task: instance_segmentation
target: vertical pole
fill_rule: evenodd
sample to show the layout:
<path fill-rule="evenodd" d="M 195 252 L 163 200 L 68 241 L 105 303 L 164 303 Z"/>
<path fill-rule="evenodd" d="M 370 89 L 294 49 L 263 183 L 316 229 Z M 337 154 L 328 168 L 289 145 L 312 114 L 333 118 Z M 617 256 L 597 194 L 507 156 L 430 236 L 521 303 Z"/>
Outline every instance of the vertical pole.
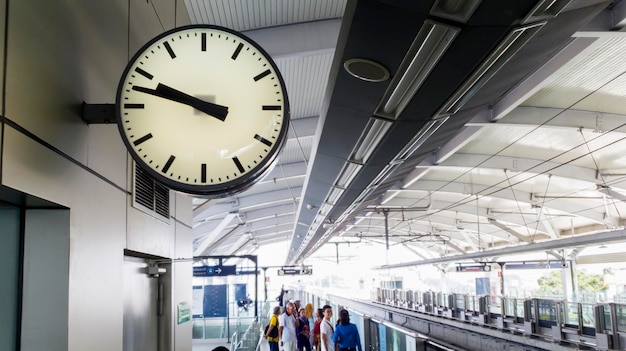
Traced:
<path fill-rule="evenodd" d="M 383 210 L 385 227 L 386 248 L 388 251 L 389 249 L 389 239 L 388 220 L 388 210 Z"/>
<path fill-rule="evenodd" d="M 505 262 L 498 262 L 498 264 L 500 267 L 500 292 L 501 296 L 504 296 L 505 294 L 504 278 Z"/>
<path fill-rule="evenodd" d="M 255 276 L 254 274 L 255 280 L 254 279 L 255 289 L 255 295 L 254 312 L 254 316 L 256 320 L 258 316 L 258 277 L 259 275 L 258 260 L 256 256 L 251 256 L 254 257 L 255 269 Z M 266 298 L 267 296 L 267 290 L 266 292 Z"/>
<path fill-rule="evenodd" d="M 338 247 L 339 243 L 335 243 L 336 249 L 336 264 L 339 264 L 339 252 Z"/>
<path fill-rule="evenodd" d="M 268 301 L 268 289 L 267 291 L 268 286 L 267 277 L 267 267 L 263 267 L 264 283 L 264 297 L 265 297 L 264 301 Z"/>

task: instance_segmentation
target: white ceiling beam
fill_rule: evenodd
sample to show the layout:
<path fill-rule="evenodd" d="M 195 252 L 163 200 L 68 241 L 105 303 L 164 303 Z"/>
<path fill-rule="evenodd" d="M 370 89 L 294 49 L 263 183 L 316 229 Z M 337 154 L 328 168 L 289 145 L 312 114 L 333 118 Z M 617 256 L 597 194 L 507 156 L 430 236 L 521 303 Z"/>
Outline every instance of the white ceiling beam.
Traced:
<path fill-rule="evenodd" d="M 448 241 L 444 244 L 454 249 L 460 253 L 462 254 L 466 254 L 467 252 L 462 248 L 456 245 L 450 241 Z"/>
<path fill-rule="evenodd" d="M 250 243 L 254 240 L 249 237 L 243 236 L 238 240 L 238 241 L 231 245 L 230 244 L 230 248 L 225 248 L 227 247 L 220 248 L 220 250 L 225 252 L 229 252 L 228 255 L 234 255 L 239 251 L 242 249 L 247 245 L 253 245 Z"/>
<path fill-rule="evenodd" d="M 476 137 L 478 136 L 483 126 L 465 126 L 463 130 L 437 150 L 433 158 L 434 159 L 433 163 L 438 164 L 444 161 L 470 142 Z"/>
<path fill-rule="evenodd" d="M 540 174 L 548 174 L 566 179 L 572 179 L 589 182 L 590 185 L 598 183 L 597 174 L 596 170 L 568 164 L 564 164 L 553 162 L 548 162 L 535 159 L 487 154 L 476 154 L 460 153 L 452 156 L 443 163 L 432 167 L 433 171 L 438 168 L 453 167 L 457 168 L 461 167 L 469 169 L 477 168 L 480 169 L 488 169 L 505 170 L 516 172 L 523 172 L 527 173 L 509 177 L 505 184 L 512 183 Z M 504 179 L 505 173 L 502 173 Z"/>
<path fill-rule="evenodd" d="M 546 216 L 546 211 L 549 211 L 544 207 L 538 207 L 534 209 L 537 213 L 538 219 L 544 226 L 549 236 L 553 239 L 559 238 L 556 232 L 552 226 L 550 222 Z"/>
<path fill-rule="evenodd" d="M 553 209 L 557 212 L 564 212 L 573 214 L 580 217 L 586 218 L 595 222 L 610 224 L 616 226 L 619 224 L 614 220 L 608 223 L 602 206 L 590 206 L 590 200 L 583 203 L 574 199 L 560 198 L 549 198 L 539 204 L 547 208 Z M 488 196 L 494 198 L 503 199 L 526 204 L 526 209 L 534 204 L 533 198 L 534 194 L 514 189 L 499 187 L 491 185 L 485 185 L 473 184 L 473 193 L 478 194 L 482 197 Z M 467 183 L 432 180 L 420 180 L 412 186 L 421 190 L 456 193 L 468 198 L 460 203 L 471 203 L 475 206 L 475 201 L 472 202 L 471 195 L 465 193 L 467 187 Z"/>
<path fill-rule="evenodd" d="M 211 218 L 215 216 L 219 216 L 225 213 L 237 210 L 243 212 L 261 208 L 285 204 L 292 204 L 296 201 L 298 201 L 303 187 L 291 187 L 293 188 L 275 189 L 262 193 L 258 193 L 251 195 L 245 195 L 245 192 L 240 196 L 229 198 L 229 202 L 215 206 L 209 206 L 198 212 L 194 212 L 194 218 Z M 296 196 L 295 200 L 293 196 Z"/>
<path fill-rule="evenodd" d="M 528 252 L 538 252 L 557 249 L 593 245 L 612 242 L 622 242 L 626 241 L 626 230 L 617 230 L 606 232 L 553 240 L 524 245 L 520 245 L 502 248 L 451 256 L 418 261 L 405 262 L 380 266 L 376 269 L 386 269 L 407 267 L 446 262 L 458 262 L 463 260 L 489 257 L 510 255 Z"/>
<path fill-rule="evenodd" d="M 479 250 L 479 247 L 477 242 L 475 242 L 474 238 L 470 237 L 470 234 L 465 230 L 460 230 L 459 232 L 463 238 L 464 238 L 466 243 L 474 250 Z"/>
<path fill-rule="evenodd" d="M 221 233 L 224 228 L 235 218 L 239 215 L 236 213 L 228 213 L 224 218 L 220 224 L 211 232 L 207 235 L 202 240 L 194 251 L 194 256 L 200 256 L 204 255 L 204 252 L 209 246 Z"/>
<path fill-rule="evenodd" d="M 295 215 L 295 209 L 292 211 L 287 210 L 284 205 L 275 205 L 277 206 L 272 206 L 250 211 L 240 212 L 240 216 L 244 222 L 248 223 L 248 222 L 252 223 L 256 221 L 261 220 L 272 217 L 279 216 L 286 216 Z"/>
<path fill-rule="evenodd" d="M 422 259 L 426 259 L 431 258 L 424 255 L 417 251 L 413 246 L 414 245 L 409 245 L 405 243 L 406 244 L 402 244 L 405 248 L 417 256 Z"/>
<path fill-rule="evenodd" d="M 626 133 L 626 127 L 624 127 L 624 120 L 626 116 L 617 114 L 569 109 L 565 110 L 557 108 L 523 106 L 515 109 L 505 116 L 496 123 L 488 123 L 483 120 L 475 121 L 471 121 L 466 125 L 475 126 L 481 126 L 488 125 L 493 127 L 504 126 L 525 126 L 536 127 L 540 125 L 544 128 L 556 128 L 577 130 L 581 129 L 598 132 L 605 132 L 613 129 L 617 132 Z"/>
<path fill-rule="evenodd" d="M 555 77 L 564 72 L 577 62 L 585 58 L 588 54 L 595 46 L 591 45 L 597 40 L 594 38 L 576 38 L 555 55 L 546 63 L 528 77 L 513 88 L 492 107 L 490 111 L 492 122 L 502 118 L 541 89 L 554 80 Z"/>
<path fill-rule="evenodd" d="M 265 49 L 272 58 L 277 59 L 287 57 L 294 57 L 334 53 L 341 25 L 341 19 L 330 19 L 328 20 L 307 22 L 289 25 L 264 28 L 264 29 L 243 31 L 243 33 Z M 275 39 L 280 37 L 280 41 Z"/>
<path fill-rule="evenodd" d="M 237 197 L 230 197 L 232 198 L 221 199 L 221 201 L 217 202 L 210 200 L 204 203 L 193 210 L 193 216 L 194 222 L 199 224 L 203 222 L 211 219 L 216 217 L 219 218 L 227 213 L 233 212 L 238 210 L 239 203 Z"/>
<path fill-rule="evenodd" d="M 499 228 L 505 231 L 510 234 L 521 242 L 531 243 L 532 241 L 530 237 L 524 235 L 519 233 L 507 225 L 504 224 L 495 219 L 491 218 L 490 217 L 489 222 L 490 223 Z"/>
<path fill-rule="evenodd" d="M 276 180 L 284 179 L 305 178 L 306 171 L 307 165 L 305 162 L 294 162 L 296 163 L 278 164 L 263 178 L 256 184 L 265 184 L 273 182 L 276 182 Z"/>
<path fill-rule="evenodd" d="M 214 241 L 205 249 L 206 255 L 213 255 L 217 248 L 218 248 L 224 243 L 229 241 L 236 234 L 242 231 L 244 227 L 241 223 L 237 225 L 229 228 L 221 235 Z"/>
<path fill-rule="evenodd" d="M 311 117 L 297 118 L 292 118 L 290 121 L 290 125 L 288 131 L 288 139 L 303 138 L 310 137 L 314 137 L 316 133 L 318 125 L 319 117 L 317 116 L 309 116 Z"/>

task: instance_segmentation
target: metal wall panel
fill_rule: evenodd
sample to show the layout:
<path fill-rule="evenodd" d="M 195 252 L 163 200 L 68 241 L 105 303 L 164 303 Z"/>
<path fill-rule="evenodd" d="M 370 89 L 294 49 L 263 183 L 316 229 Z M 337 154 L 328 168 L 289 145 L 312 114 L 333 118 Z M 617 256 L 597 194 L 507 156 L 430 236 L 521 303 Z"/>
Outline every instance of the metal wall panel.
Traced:
<path fill-rule="evenodd" d="M 127 43 L 127 5 L 125 0 L 77 2 L 69 0 L 51 1 L 34 0 L 30 1 L 11 1 L 9 8 L 6 84 L 6 116 L 44 140 L 81 162 L 86 163 L 89 127 L 81 121 L 81 106 L 83 102 L 94 103 L 114 102 L 117 83 L 126 61 Z"/>
<path fill-rule="evenodd" d="M 5 31 L 6 25 L 5 21 L 6 17 L 6 0 L 0 0 L 0 67 L 4 67 L 4 60 L 5 44 L 6 44 L 4 40 L 5 36 Z M 4 70 L 0 70 L 0 81 L 2 81 L 5 73 Z M 4 86 L 0 86 L 0 96 L 4 96 Z M 3 101 L 0 101 L 0 111 L 4 111 Z M 2 138 L 0 134 L 0 140 Z"/>
<path fill-rule="evenodd" d="M 0 266 L 0 296 L 0 341 L 0 351 L 12 351 L 16 349 L 17 339 L 17 327 L 14 322 L 17 318 L 19 293 L 18 289 L 20 246 L 19 247 L 20 233 L 20 211 L 19 209 L 0 202 L 0 236 Z"/>
<path fill-rule="evenodd" d="M 124 303 L 123 326 L 123 351 L 146 350 L 158 350 L 158 318 L 157 314 L 158 284 L 158 279 L 150 277 L 147 275 L 145 270 L 147 266 L 146 261 L 134 259 L 129 257 L 125 257 L 124 266 Z"/>
<path fill-rule="evenodd" d="M 21 351 L 58 350 L 68 350 L 68 318 L 69 304 L 68 299 L 69 277 L 70 229 L 70 215 L 69 210 L 27 210 L 24 218 L 25 224 L 23 284 L 21 338 Z"/>

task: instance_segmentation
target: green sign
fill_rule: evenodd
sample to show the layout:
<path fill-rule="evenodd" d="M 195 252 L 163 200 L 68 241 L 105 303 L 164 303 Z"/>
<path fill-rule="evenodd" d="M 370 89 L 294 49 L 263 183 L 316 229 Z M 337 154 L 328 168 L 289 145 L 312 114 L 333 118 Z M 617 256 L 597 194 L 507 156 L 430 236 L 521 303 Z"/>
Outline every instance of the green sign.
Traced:
<path fill-rule="evenodd" d="M 178 311 L 178 324 L 182 324 L 182 323 L 190 321 L 191 317 L 191 311 L 190 306 L 188 302 L 180 302 L 177 307 Z"/>

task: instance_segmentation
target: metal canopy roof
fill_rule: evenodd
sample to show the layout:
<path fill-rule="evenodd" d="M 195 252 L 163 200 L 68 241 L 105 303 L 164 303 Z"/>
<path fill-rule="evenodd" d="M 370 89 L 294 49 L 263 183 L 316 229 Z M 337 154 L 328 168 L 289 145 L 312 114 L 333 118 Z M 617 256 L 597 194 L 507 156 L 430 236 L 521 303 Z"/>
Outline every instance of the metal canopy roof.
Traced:
<path fill-rule="evenodd" d="M 244 32 L 271 53 L 285 79 L 292 108 L 292 123 L 288 141 L 274 170 L 263 180 L 238 196 L 219 199 L 194 199 L 194 255 L 250 254 L 260 245 L 289 240 L 290 251 L 282 253 L 287 264 L 300 263 L 328 241 L 361 241 L 408 246 L 417 260 L 399 265 L 450 259 L 488 257 L 492 252 L 573 248 L 608 241 L 621 241 L 626 208 L 626 161 L 625 157 L 626 91 L 626 37 L 621 28 L 625 11 L 623 2 L 595 1 L 428 1 L 412 2 L 387 0 L 272 2 L 185 0 L 192 23 L 218 24 Z M 368 59 L 388 69 L 391 78 L 376 83 L 356 78 L 343 67 L 351 59 Z"/>

